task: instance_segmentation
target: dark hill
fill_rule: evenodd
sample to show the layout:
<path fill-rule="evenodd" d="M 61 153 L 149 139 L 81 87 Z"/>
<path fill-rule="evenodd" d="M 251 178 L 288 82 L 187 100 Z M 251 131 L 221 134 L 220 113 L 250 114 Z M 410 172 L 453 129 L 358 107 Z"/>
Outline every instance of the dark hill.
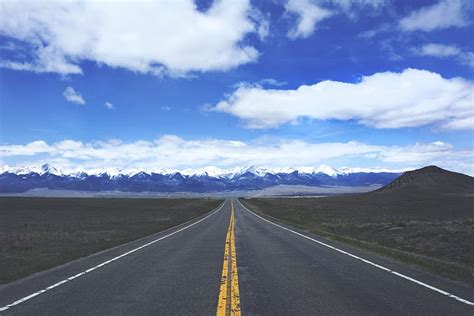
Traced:
<path fill-rule="evenodd" d="M 402 175 L 382 188 L 373 192 L 382 193 L 396 192 L 405 193 L 433 193 L 440 194 L 445 193 L 474 194 L 474 178 L 464 174 L 452 172 L 435 166 L 428 166 L 423 168 L 403 173 Z"/>

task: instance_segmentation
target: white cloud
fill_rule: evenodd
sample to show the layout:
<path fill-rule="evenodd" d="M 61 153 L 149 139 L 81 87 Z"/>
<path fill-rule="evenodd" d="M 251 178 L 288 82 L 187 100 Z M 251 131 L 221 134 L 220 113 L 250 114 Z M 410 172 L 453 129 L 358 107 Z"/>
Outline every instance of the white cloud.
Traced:
<path fill-rule="evenodd" d="M 264 41 L 268 36 L 270 32 L 270 24 L 271 20 L 269 15 L 265 15 L 260 11 L 254 8 L 249 11 L 249 16 L 252 21 L 254 21 L 255 25 L 257 25 L 256 32 L 259 36 L 260 40 Z"/>
<path fill-rule="evenodd" d="M 309 0 L 289 0 L 285 6 L 286 11 L 297 16 L 297 22 L 295 26 L 288 32 L 288 36 L 293 39 L 300 38 L 306 38 L 313 34 L 315 30 L 317 24 L 323 20 L 329 17 L 334 13 L 329 10 L 325 9 L 313 3 Z"/>
<path fill-rule="evenodd" d="M 445 57 L 454 56 L 460 54 L 461 50 L 458 47 L 449 45 L 441 44 L 429 43 L 431 44 L 426 44 L 424 45 L 419 48 L 414 48 L 414 52 L 420 55 L 428 56 L 441 57 Z"/>
<path fill-rule="evenodd" d="M 33 61 L 31 62 L 4 60 L 0 60 L 0 67 L 14 70 L 27 71 L 38 73 L 56 73 L 64 75 L 69 74 L 82 74 L 82 71 L 80 67 L 67 61 L 65 56 L 52 47 L 44 47 L 42 43 L 38 42 L 35 49 Z M 0 21 L 0 32 L 2 31 L 1 20 Z M 17 51 L 22 51 L 19 47 Z"/>
<path fill-rule="evenodd" d="M 5 42 L 0 44 L 0 50 L 10 51 L 14 51 L 18 49 L 18 47 L 15 43 L 8 41 Z"/>
<path fill-rule="evenodd" d="M 286 83 L 288 82 L 281 81 L 271 78 L 266 78 L 254 82 L 242 81 L 236 83 L 231 86 L 236 89 L 239 88 L 243 88 L 258 87 L 262 88 L 263 87 L 270 87 L 268 86 L 280 87 L 288 84 Z"/>
<path fill-rule="evenodd" d="M 426 144 L 418 143 L 407 146 L 398 146 L 390 147 L 380 153 L 379 158 L 384 162 L 390 164 L 407 164 L 419 167 L 429 165 L 435 165 L 454 171 L 465 173 L 470 175 L 474 175 L 474 164 L 472 158 L 474 155 L 474 151 L 472 148 L 467 150 L 455 150 L 452 145 L 440 141 Z"/>
<path fill-rule="evenodd" d="M 204 139 L 198 140 L 186 140 L 174 135 L 166 135 L 153 141 L 142 140 L 126 143 L 120 140 L 100 141 L 85 143 L 80 141 L 66 140 L 51 144 L 41 141 L 37 141 L 24 145 L 0 145 L 0 156 L 10 159 L 23 156 L 30 157 L 29 163 L 41 161 L 55 162 L 57 167 L 78 168 L 145 168 L 149 169 L 172 168 L 193 168 L 210 166 L 231 167 L 242 165 L 252 165 L 272 167 L 313 166 L 323 163 L 328 164 L 338 161 L 338 167 L 358 161 L 369 161 L 370 167 L 395 168 L 419 167 L 430 164 L 436 164 L 446 168 L 472 174 L 474 170 L 474 166 L 472 162 L 473 150 L 456 150 L 451 145 L 441 141 L 425 144 L 417 144 L 405 146 L 388 146 L 372 145 L 355 141 L 332 143 L 313 143 L 296 140 L 256 140 L 247 142 L 236 140 Z M 45 159 L 44 155 L 50 158 Z"/>
<path fill-rule="evenodd" d="M 474 67 L 474 53 L 461 50 L 459 47 L 451 45 L 439 44 L 434 43 L 430 43 L 419 47 L 412 48 L 412 50 L 415 54 L 425 56 L 430 56 L 440 58 L 456 57 L 457 61 L 460 63 L 465 64 L 471 67 Z"/>
<path fill-rule="evenodd" d="M 378 35 L 383 34 L 389 32 L 393 30 L 393 26 L 389 23 L 385 23 L 373 29 L 369 29 L 358 34 L 358 37 L 365 39 L 371 39 L 377 36 Z M 390 39 L 386 38 L 385 37 L 385 42 Z"/>
<path fill-rule="evenodd" d="M 408 161 L 411 163 L 422 163 L 428 161 L 432 161 L 433 159 L 437 159 L 448 156 L 454 147 L 449 144 L 439 141 L 435 142 L 426 144 L 415 143 L 417 144 L 406 146 L 395 146 L 383 152 L 380 156 L 383 161 L 388 162 L 404 162 Z"/>
<path fill-rule="evenodd" d="M 375 9 L 379 9 L 387 4 L 388 0 L 326 0 L 326 2 L 328 2 L 336 4 L 342 8 L 347 11 L 353 9 L 357 6 L 366 6 L 371 7 Z"/>
<path fill-rule="evenodd" d="M 240 65 L 255 61 L 260 55 L 255 48 L 245 43 L 245 36 L 250 33 L 259 33 L 262 37 L 266 36 L 268 26 L 264 19 L 258 20 L 260 16 L 252 9 L 248 0 L 237 1 L 229 0 L 216 1 L 206 12 L 200 12 L 192 0 L 166 1 L 113 2 L 103 1 L 64 1 L 56 0 L 44 2 L 29 0 L 3 1 L 0 10 L 0 31 L 3 35 L 26 43 L 33 55 L 31 60 L 4 60 L 0 62 L 1 67 L 39 72 L 53 72 L 63 74 L 77 74 L 82 73 L 79 63 L 83 60 L 88 60 L 114 67 L 118 67 L 141 73 L 181 75 L 195 71 L 227 70 Z"/>
<path fill-rule="evenodd" d="M 110 102 L 105 102 L 104 105 L 106 107 L 109 109 L 115 109 L 115 106 Z"/>
<path fill-rule="evenodd" d="M 366 16 L 372 13 L 376 13 L 382 9 L 389 1 L 387 0 L 319 0 L 319 3 L 326 2 L 335 6 L 344 13 L 352 19 L 357 19 L 361 12 Z"/>
<path fill-rule="evenodd" d="M 268 20 L 262 20 L 259 25 L 257 32 L 261 40 L 265 40 L 268 36 L 270 32 L 270 21 Z"/>
<path fill-rule="evenodd" d="M 357 20 L 362 12 L 365 16 L 380 13 L 381 9 L 387 4 L 388 0 L 286 0 L 285 9 L 287 14 L 296 16 L 296 22 L 288 32 L 288 37 L 292 39 L 302 38 L 306 38 L 312 35 L 315 31 L 318 24 L 324 20 L 332 17 L 337 14 L 343 14 L 353 20 Z"/>
<path fill-rule="evenodd" d="M 474 115 L 471 115 L 464 118 L 454 119 L 448 122 L 443 125 L 442 126 L 443 129 L 452 130 L 463 130 L 474 129 Z"/>
<path fill-rule="evenodd" d="M 399 21 L 399 27 L 405 31 L 414 31 L 418 30 L 423 31 L 431 31 L 440 29 L 444 29 L 452 27 L 462 27 L 467 25 L 468 23 L 464 13 L 466 9 L 465 1 L 461 0 L 442 0 L 433 5 L 424 7 L 417 11 L 413 12 Z"/>
<path fill-rule="evenodd" d="M 460 61 L 465 64 L 469 66 L 474 68 L 474 52 L 463 52 L 460 57 Z"/>
<path fill-rule="evenodd" d="M 278 165 L 284 165 L 292 161 L 298 161 L 302 163 L 309 163 L 340 156 L 360 154 L 379 150 L 383 147 L 372 146 L 357 142 L 337 143 L 327 143 L 311 144 L 296 140 L 281 141 L 274 144 L 264 144 L 257 142 L 246 143 L 241 141 L 212 139 L 196 140 L 185 140 L 174 135 L 166 135 L 153 141 L 147 141 L 141 140 L 130 143 L 126 143 L 116 140 L 85 143 L 79 141 L 67 140 L 49 145 L 42 141 L 38 141 L 25 145 L 8 145 L 0 146 L 0 156 L 31 155 L 47 153 L 54 157 L 83 160 L 87 162 L 109 164 L 114 165 L 143 163 L 163 167 L 210 165 L 228 166 L 241 164 Z"/>
<path fill-rule="evenodd" d="M 294 90 L 265 89 L 257 86 L 241 86 L 232 94 L 214 106 L 211 110 L 229 113 L 244 120 L 249 128 L 271 128 L 287 123 L 297 124 L 299 118 L 309 118 L 321 120 L 354 120 L 364 125 L 379 128 L 392 128 L 413 127 L 436 123 L 445 124 L 472 116 L 474 111 L 472 103 L 474 84 L 470 81 L 460 78 L 445 79 L 438 74 L 424 70 L 407 69 L 400 73 L 384 72 L 362 77 L 359 82 L 349 83 L 326 80 L 313 85 L 303 85 Z"/>
<path fill-rule="evenodd" d="M 29 143 L 25 145 L 0 145 L 0 156 L 8 157 L 9 156 L 32 156 L 37 154 L 53 152 L 54 148 L 50 147 L 45 141 L 40 140 Z"/>
<path fill-rule="evenodd" d="M 68 86 L 63 93 L 63 95 L 68 102 L 74 103 L 82 105 L 85 104 L 85 101 L 80 93 L 74 90 L 72 87 Z"/>
<path fill-rule="evenodd" d="M 287 84 L 287 82 L 281 81 L 271 78 L 268 78 L 260 80 L 256 83 L 259 85 L 263 85 L 276 86 L 278 87 L 283 86 Z"/>

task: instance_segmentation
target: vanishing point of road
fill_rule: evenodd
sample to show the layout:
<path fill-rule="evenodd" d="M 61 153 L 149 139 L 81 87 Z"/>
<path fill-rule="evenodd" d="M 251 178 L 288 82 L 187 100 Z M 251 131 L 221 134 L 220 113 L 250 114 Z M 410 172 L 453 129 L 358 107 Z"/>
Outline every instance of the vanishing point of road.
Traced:
<path fill-rule="evenodd" d="M 236 199 L 225 201 L 220 207 L 203 216 L 163 232 L 92 255 L 11 283 L 0 286 L 0 315 L 31 315 L 115 315 L 130 314 L 177 315 L 404 315 L 474 315 L 474 294 L 472 287 L 446 279 L 291 228 L 255 214 Z"/>

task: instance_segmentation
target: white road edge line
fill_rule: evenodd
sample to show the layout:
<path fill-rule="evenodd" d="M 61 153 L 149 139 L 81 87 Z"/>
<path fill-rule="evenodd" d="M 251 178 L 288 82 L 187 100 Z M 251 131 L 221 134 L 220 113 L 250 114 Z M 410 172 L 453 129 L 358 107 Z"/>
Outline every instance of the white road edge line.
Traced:
<path fill-rule="evenodd" d="M 61 285 L 73 280 L 77 278 L 93 271 L 110 263 L 128 255 L 137 251 L 160 241 L 178 233 L 191 227 L 203 221 L 221 210 L 224 205 L 225 205 L 226 201 L 224 201 L 215 211 L 209 214 L 201 219 L 175 231 L 131 250 L 118 256 L 97 265 L 84 271 L 49 286 L 43 289 L 29 295 L 20 299 L 0 308 L 0 312 L 8 309 L 12 307 L 20 304 L 37 296 L 53 289 Z"/>
<path fill-rule="evenodd" d="M 239 201 L 238 201 L 241 206 L 250 213 L 259 218 L 273 225 L 307 239 L 322 245 L 336 251 L 361 261 L 393 274 L 397 276 L 422 286 L 436 292 L 454 299 L 458 301 L 469 305 L 474 306 L 474 302 L 467 300 L 445 291 L 425 283 L 412 278 L 401 273 L 397 272 L 385 267 L 350 253 L 330 245 L 322 242 L 290 229 L 275 223 L 260 216 L 247 208 Z"/>

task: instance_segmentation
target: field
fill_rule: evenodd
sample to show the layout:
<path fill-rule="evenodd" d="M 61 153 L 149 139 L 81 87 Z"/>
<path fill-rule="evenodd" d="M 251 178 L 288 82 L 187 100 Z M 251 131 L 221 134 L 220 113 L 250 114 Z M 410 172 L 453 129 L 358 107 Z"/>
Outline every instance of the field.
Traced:
<path fill-rule="evenodd" d="M 296 198 L 252 199 L 243 201 L 256 211 L 319 235 L 366 250 L 387 256 L 402 262 L 416 265 L 432 272 L 457 280 L 474 284 L 474 196 L 436 195 L 419 195 L 375 194 L 359 194 L 317 198 Z"/>
<path fill-rule="evenodd" d="M 35 198 L 1 197 L 0 202 L 0 283 L 5 283 L 99 251 L 155 233 L 182 223 L 210 211 L 219 205 L 222 201 L 209 199 L 141 199 L 59 198 Z"/>

